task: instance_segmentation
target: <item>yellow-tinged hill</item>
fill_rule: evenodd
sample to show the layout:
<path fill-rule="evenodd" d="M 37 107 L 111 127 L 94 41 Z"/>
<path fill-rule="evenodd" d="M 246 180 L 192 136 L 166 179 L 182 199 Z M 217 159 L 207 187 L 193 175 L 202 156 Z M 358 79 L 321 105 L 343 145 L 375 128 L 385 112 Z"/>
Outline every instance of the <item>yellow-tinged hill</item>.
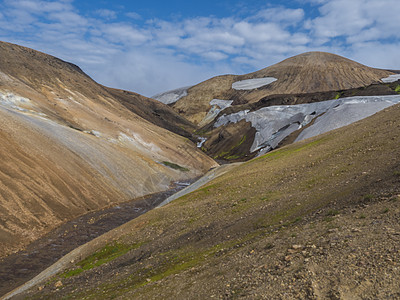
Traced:
<path fill-rule="evenodd" d="M 96 83 L 76 66 L 40 52 L 0 41 L 0 245 L 0 257 L 19 249 L 63 222 L 84 213 L 147 194 L 165 190 L 174 181 L 196 177 L 218 164 L 200 151 L 187 139 L 158 126 L 164 125 L 171 130 L 185 126 L 190 130 L 190 123 L 183 124 L 179 116 L 159 122 L 155 119 L 171 110 L 159 103 L 149 107 L 139 95 L 127 96 L 132 105 L 142 106 L 141 116 L 137 115 L 132 107 L 128 109 L 118 94 L 124 92 L 108 89 Z M 140 99 L 140 103 L 135 103 L 135 97 Z"/>
<path fill-rule="evenodd" d="M 225 75 L 215 77 L 194 86 L 188 89 L 187 96 L 183 97 L 176 102 L 172 104 L 173 109 L 189 120 L 197 124 L 201 122 L 211 108 L 210 101 L 214 99 L 230 100 L 234 100 L 233 105 L 257 102 L 263 98 L 271 95 L 284 94 L 293 94 L 323 92 L 343 90 L 367 86 L 382 79 L 394 73 L 388 71 L 372 68 L 340 56 L 323 52 L 308 52 L 287 59 L 281 62 L 256 72 L 243 75 Z M 238 81 L 254 79 L 270 77 L 277 79 L 276 81 L 261 87 L 245 90 L 235 90 L 231 85 Z"/>

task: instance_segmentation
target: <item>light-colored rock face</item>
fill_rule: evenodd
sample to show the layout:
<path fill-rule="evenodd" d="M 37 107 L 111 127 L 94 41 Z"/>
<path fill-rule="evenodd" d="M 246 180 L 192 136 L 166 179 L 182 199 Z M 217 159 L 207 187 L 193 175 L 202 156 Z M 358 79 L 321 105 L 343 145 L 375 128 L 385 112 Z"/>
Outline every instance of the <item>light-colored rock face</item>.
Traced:
<path fill-rule="evenodd" d="M 76 67 L 52 57 L 29 49 L 0 42 L 0 159 L 2 163 L 0 169 L 0 240 L 0 257 L 17 249 L 39 237 L 65 220 L 75 217 L 83 213 L 147 194 L 167 189 L 172 182 L 198 176 L 218 164 L 197 149 L 196 145 L 184 138 L 152 124 L 125 108 L 105 89 L 93 81 Z M 174 163 L 190 170 L 184 172 L 165 166 L 164 161 Z"/>
<path fill-rule="evenodd" d="M 187 91 L 190 87 L 191 86 L 185 87 L 184 87 L 165 92 L 150 97 L 161 102 L 165 104 L 169 104 L 174 103 L 183 97 L 187 96 Z"/>
<path fill-rule="evenodd" d="M 381 96 L 355 97 L 332 100 L 307 104 L 265 107 L 253 112 L 243 111 L 236 113 L 222 116 L 215 122 L 214 127 L 217 127 L 231 123 L 236 123 L 244 119 L 247 122 L 251 122 L 252 126 L 257 130 L 253 144 L 250 150 L 252 152 L 257 151 L 261 154 L 265 153 L 274 148 L 286 137 L 295 131 L 310 123 L 313 119 L 317 117 L 315 123 L 311 126 L 305 129 L 296 140 L 301 140 L 307 138 L 347 125 L 369 116 L 385 108 L 400 102 L 400 96 L 395 95 L 393 96 Z"/>
<path fill-rule="evenodd" d="M 235 82 L 232 84 L 232 88 L 236 90 L 250 90 L 265 86 L 277 81 L 277 79 L 272 77 L 267 77 L 263 78 L 259 78 L 244 80 Z"/>
<path fill-rule="evenodd" d="M 400 79 L 400 74 L 396 74 L 392 75 L 389 75 L 388 77 L 380 79 L 382 80 L 382 82 L 387 83 L 391 83 L 396 81 Z"/>

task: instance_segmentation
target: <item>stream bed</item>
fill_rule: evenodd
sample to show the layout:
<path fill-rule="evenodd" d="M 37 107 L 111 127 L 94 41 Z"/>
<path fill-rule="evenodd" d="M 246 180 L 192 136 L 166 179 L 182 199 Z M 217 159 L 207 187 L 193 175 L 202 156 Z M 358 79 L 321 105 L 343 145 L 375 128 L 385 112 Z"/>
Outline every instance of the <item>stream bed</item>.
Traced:
<path fill-rule="evenodd" d="M 32 243 L 24 250 L 8 256 L 0 260 L 0 297 L 28 281 L 34 277 L 68 253 L 74 249 L 111 230 L 143 214 L 156 207 L 166 199 L 189 185 L 195 180 L 188 182 L 176 183 L 174 187 L 166 191 L 148 195 L 123 203 L 97 211 L 88 213 L 61 225 L 46 235 Z"/>

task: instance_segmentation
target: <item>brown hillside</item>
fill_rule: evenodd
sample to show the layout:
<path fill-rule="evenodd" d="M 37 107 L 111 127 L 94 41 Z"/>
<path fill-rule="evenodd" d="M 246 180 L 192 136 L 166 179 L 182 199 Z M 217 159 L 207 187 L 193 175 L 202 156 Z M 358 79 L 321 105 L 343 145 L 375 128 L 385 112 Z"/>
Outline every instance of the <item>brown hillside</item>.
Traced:
<path fill-rule="evenodd" d="M 185 118 L 181 116 L 168 106 L 163 104 L 156 100 L 128 91 L 115 89 L 104 87 L 113 97 L 131 111 L 150 122 L 158 126 L 166 129 L 182 136 L 189 138 L 191 138 L 196 126 Z"/>
<path fill-rule="evenodd" d="M 0 256 L 19 249 L 64 221 L 80 214 L 151 193 L 167 189 L 172 181 L 196 177 L 217 164 L 200 151 L 187 139 L 177 135 L 146 120 L 146 115 L 139 116 L 121 104 L 121 100 L 110 90 L 96 83 L 76 66 L 51 56 L 24 47 L 0 42 L 0 155 L 1 159 L 0 180 Z M 147 119 L 151 121 L 151 106 L 147 108 L 145 101 L 140 101 L 148 114 Z M 175 169 L 162 163 L 169 162 L 187 168 Z M 169 113 L 167 107 L 163 113 Z"/>
<path fill-rule="evenodd" d="M 281 62 L 256 72 L 238 76 L 230 75 L 215 77 L 199 84 L 189 89 L 187 96 L 182 98 L 172 105 L 176 111 L 187 118 L 191 121 L 197 124 L 203 119 L 210 108 L 209 102 L 213 99 L 235 100 L 233 104 L 240 104 L 256 102 L 267 96 L 277 94 L 292 94 L 322 92 L 341 90 L 360 87 L 369 85 L 393 73 L 389 71 L 371 68 L 337 55 L 321 52 L 308 52 L 287 59 Z M 236 90 L 232 89 L 232 83 L 242 80 L 258 78 L 264 77 L 274 77 L 278 80 L 266 86 L 250 90 Z"/>
<path fill-rule="evenodd" d="M 199 189 L 161 208 L 149 212 L 81 248 L 68 258 L 69 269 L 55 276 L 47 278 L 17 299 L 33 298 L 110 299 L 306 299 L 398 299 L 400 295 L 399 281 L 400 189 L 400 150 L 398 143 L 400 136 L 400 106 L 396 105 L 352 125 L 283 148 L 243 164 Z"/>

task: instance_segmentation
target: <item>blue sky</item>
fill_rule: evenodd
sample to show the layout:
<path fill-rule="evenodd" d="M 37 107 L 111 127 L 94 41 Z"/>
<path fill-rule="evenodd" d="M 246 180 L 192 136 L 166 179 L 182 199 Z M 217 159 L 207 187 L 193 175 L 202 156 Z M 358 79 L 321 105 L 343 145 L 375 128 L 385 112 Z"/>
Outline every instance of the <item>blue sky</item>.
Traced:
<path fill-rule="evenodd" d="M 282 1 L 242 0 L 196 1 L 115 1 L 31 0 L 1 0 L 0 5 L 0 40 L 19 44 L 50 54 L 79 65 L 84 71 L 101 84 L 134 91 L 148 96 L 177 87 L 192 85 L 216 75 L 231 73 L 240 74 L 258 70 L 294 55 L 309 51 L 324 51 L 339 54 L 373 67 L 400 69 L 400 26 L 398 21 L 400 6 L 397 0 L 302 0 Z"/>

